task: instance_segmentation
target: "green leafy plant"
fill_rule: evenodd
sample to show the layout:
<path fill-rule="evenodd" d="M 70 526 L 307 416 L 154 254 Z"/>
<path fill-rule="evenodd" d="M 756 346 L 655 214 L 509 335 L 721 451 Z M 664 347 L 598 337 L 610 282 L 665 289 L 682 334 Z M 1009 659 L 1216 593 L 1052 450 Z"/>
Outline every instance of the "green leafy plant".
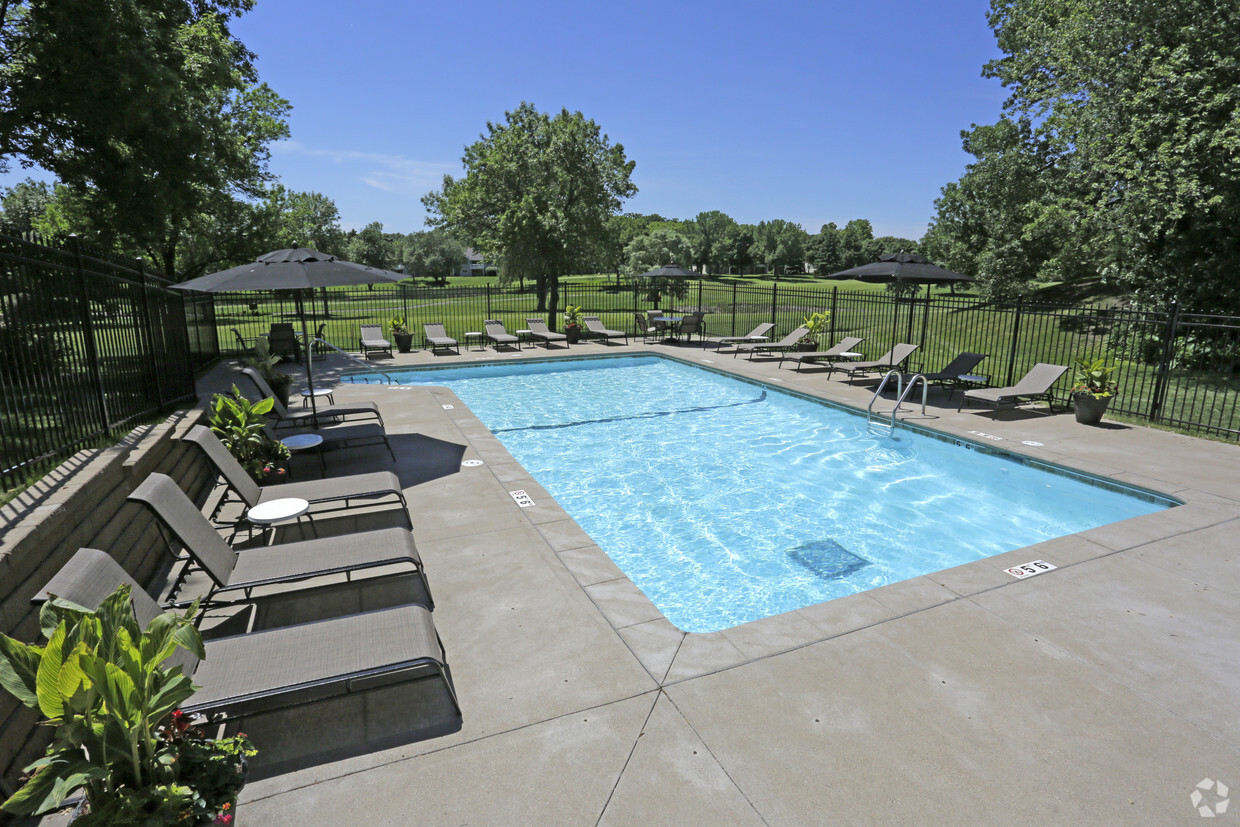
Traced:
<path fill-rule="evenodd" d="M 291 455 L 290 450 L 280 442 L 270 437 L 265 430 L 268 423 L 267 416 L 275 405 L 270 398 L 253 403 L 243 396 L 235 385 L 231 389 L 231 395 L 214 394 L 211 402 L 210 427 L 218 435 L 225 446 L 254 480 L 261 481 L 281 474 L 285 463 Z"/>
<path fill-rule="evenodd" d="M 1086 358 L 1079 357 L 1074 360 L 1075 373 L 1074 384 L 1070 391 L 1074 394 L 1089 394 L 1097 398 L 1113 396 L 1118 393 L 1118 385 L 1109 378 L 1116 367 L 1106 365 L 1105 358 L 1092 361 Z"/>
<path fill-rule="evenodd" d="M 566 330 L 570 328 L 580 328 L 583 310 L 583 306 L 566 305 L 564 315 L 564 325 Z"/>
<path fill-rule="evenodd" d="M 286 405 L 292 381 L 291 376 L 274 368 L 280 361 L 279 355 L 272 355 L 269 339 L 260 336 L 254 347 L 254 356 L 245 358 L 245 363 L 256 370 Z"/>
<path fill-rule="evenodd" d="M 171 823 L 171 815 L 184 812 L 194 794 L 181 775 L 179 746 L 162 736 L 175 711 L 196 689 L 178 664 L 165 669 L 164 663 L 181 647 L 200 658 L 205 656 L 202 639 L 193 622 L 197 603 L 182 615 L 170 611 L 155 617 L 145 629 L 139 628 L 132 609 L 129 585 L 123 585 L 92 612 L 57 597 L 46 602 L 40 611 L 40 626 L 46 645 L 27 644 L 0 634 L 0 685 L 27 706 L 39 710 L 57 731 L 45 755 L 27 767 L 28 779 L 0 808 L 20 815 L 37 815 L 56 809 L 71 794 L 84 789 L 91 813 L 78 824 Z"/>
<path fill-rule="evenodd" d="M 826 334 L 830 318 L 830 313 L 825 311 L 812 313 L 810 316 L 804 318 L 803 323 L 809 331 L 805 339 L 816 344 L 820 343 L 822 336 Z"/>
<path fill-rule="evenodd" d="M 409 332 L 406 319 L 404 316 L 394 316 L 389 322 L 389 327 L 392 334 L 405 333 Z"/>

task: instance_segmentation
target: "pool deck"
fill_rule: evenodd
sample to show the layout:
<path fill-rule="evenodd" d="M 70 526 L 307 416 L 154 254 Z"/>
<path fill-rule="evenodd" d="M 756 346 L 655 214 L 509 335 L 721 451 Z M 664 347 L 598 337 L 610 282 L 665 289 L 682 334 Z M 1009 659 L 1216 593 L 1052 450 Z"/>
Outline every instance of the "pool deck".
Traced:
<path fill-rule="evenodd" d="M 459 720 L 433 680 L 395 686 L 243 722 L 261 752 L 239 810 L 240 824 L 480 825 L 934 823 L 1198 824 L 1190 794 L 1204 778 L 1240 785 L 1240 446 L 1114 423 L 1082 427 L 1069 412 L 1048 417 L 1045 404 L 1018 411 L 957 410 L 942 392 L 932 392 L 926 418 L 917 407 L 908 422 L 1166 493 L 1185 505 L 711 634 L 684 634 L 671 625 L 449 390 L 340 384 L 336 402 L 376 399 L 392 436 L 451 671 L 464 715 Z M 383 367 L 468 364 L 481 359 L 658 352 L 865 409 L 873 383 L 850 383 L 835 375 L 700 348 L 634 344 L 500 353 L 491 350 L 434 356 L 424 351 L 371 361 Z M 268 598 L 256 622 L 274 624 L 418 599 L 410 578 L 386 578 Z M 332 475 L 394 468 L 382 446 L 327 454 Z M 1003 569 L 1041 558 L 1058 569 L 1019 581 Z M 203 379 L 204 392 L 236 381 L 223 365 Z M 330 359 L 315 368 L 323 382 L 349 366 Z M 344 533 L 368 523 L 352 519 L 319 522 Z M 314 459 L 298 456 L 295 472 L 318 475 Z M 535 505 L 519 508 L 509 491 L 527 491 Z"/>

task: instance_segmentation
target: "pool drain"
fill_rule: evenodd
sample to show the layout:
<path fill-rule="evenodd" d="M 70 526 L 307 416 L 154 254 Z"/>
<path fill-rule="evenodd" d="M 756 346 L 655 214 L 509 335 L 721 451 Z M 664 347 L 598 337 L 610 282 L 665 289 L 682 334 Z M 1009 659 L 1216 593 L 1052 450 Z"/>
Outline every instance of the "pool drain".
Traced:
<path fill-rule="evenodd" d="M 839 579 L 869 565 L 870 561 L 848 551 L 830 538 L 805 544 L 788 550 L 787 554 L 795 562 L 817 576 L 826 579 Z"/>

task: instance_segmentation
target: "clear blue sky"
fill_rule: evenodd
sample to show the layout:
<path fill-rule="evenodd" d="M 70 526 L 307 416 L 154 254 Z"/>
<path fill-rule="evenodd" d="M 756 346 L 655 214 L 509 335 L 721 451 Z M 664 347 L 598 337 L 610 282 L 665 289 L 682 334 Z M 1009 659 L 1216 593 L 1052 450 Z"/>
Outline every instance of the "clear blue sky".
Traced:
<path fill-rule="evenodd" d="M 639 191 L 622 209 L 684 219 L 714 208 L 748 224 L 782 217 L 814 233 L 826 222 L 868 218 L 878 235 L 922 236 L 941 186 L 960 177 L 969 158 L 961 149 L 959 133 L 973 123 L 994 123 L 1005 95 L 1000 84 L 980 77 L 982 64 L 999 54 L 986 20 L 987 0 L 872 0 L 868 2 L 646 2 L 613 3 L 471 0 L 452 2 L 259 0 L 254 10 L 234 23 L 234 32 L 257 54 L 260 77 L 292 103 L 291 139 L 274 146 L 271 168 L 290 189 L 321 192 L 336 201 L 346 230 L 379 220 L 389 232 L 411 232 L 425 227 L 420 196 L 439 186 L 444 173 L 459 174 L 463 147 L 525 99 L 543 111 L 580 110 L 627 152 Z"/>

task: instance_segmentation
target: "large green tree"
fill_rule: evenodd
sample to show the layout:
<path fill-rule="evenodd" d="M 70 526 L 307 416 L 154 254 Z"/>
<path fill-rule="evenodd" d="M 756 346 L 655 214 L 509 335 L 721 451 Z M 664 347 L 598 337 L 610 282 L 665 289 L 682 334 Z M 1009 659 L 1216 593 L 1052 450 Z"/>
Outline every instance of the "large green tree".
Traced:
<path fill-rule="evenodd" d="M 251 0 L 9 0 L 0 5 L 0 164 L 15 159 L 50 170 L 73 195 L 72 212 L 97 244 L 147 252 L 168 274 L 193 275 L 180 261 L 183 249 L 199 233 L 217 228 L 234 233 L 251 223 L 248 209 L 265 194 L 269 142 L 287 136 L 287 103 L 258 80 L 251 53 L 229 31 L 229 21 L 253 6 Z"/>
<path fill-rule="evenodd" d="M 757 226 L 751 251 L 754 261 L 764 265 L 766 272 L 773 273 L 776 277 L 786 272 L 803 272 L 806 259 L 806 247 L 810 236 L 797 224 L 780 219 L 776 219 L 768 222 L 760 222 Z"/>
<path fill-rule="evenodd" d="M 466 148 L 462 160 L 466 173 L 460 180 L 446 175 L 441 189 L 424 197 L 432 226 L 445 227 L 483 253 L 488 260 L 501 261 L 506 271 L 536 277 L 538 307 L 554 318 L 557 311 L 560 276 L 569 273 L 575 263 L 598 257 L 610 238 L 613 227 L 609 220 L 637 189 L 630 179 L 635 163 L 626 159 L 622 144 L 613 145 L 597 124 L 580 113 L 564 110 L 554 116 L 539 112 L 532 104 L 524 103 L 506 114 L 505 123 L 487 123 L 487 133 Z"/>
<path fill-rule="evenodd" d="M 736 221 L 721 211 L 714 210 L 699 213 L 690 224 L 689 238 L 692 244 L 692 263 L 703 268 L 706 273 L 716 272 L 727 263 L 727 242 L 730 231 L 737 225 Z"/>
<path fill-rule="evenodd" d="M 977 258 L 977 276 L 991 280 L 997 268 L 1019 267 L 1040 277 L 1069 278 L 1087 271 L 1107 276 L 1145 300 L 1177 299 L 1195 307 L 1240 310 L 1240 282 L 1233 276 L 1240 265 L 1240 182 L 1240 5 L 1233 0 L 992 0 L 989 18 L 1004 56 L 986 65 L 984 75 L 999 79 L 1010 91 L 1003 122 L 966 133 L 966 147 L 978 158 L 957 186 L 946 188 L 928 241 L 933 249 Z M 997 195 L 987 185 L 1001 185 L 1006 173 L 1017 177 Z M 992 229 L 982 226 L 988 215 L 1002 221 Z"/>

